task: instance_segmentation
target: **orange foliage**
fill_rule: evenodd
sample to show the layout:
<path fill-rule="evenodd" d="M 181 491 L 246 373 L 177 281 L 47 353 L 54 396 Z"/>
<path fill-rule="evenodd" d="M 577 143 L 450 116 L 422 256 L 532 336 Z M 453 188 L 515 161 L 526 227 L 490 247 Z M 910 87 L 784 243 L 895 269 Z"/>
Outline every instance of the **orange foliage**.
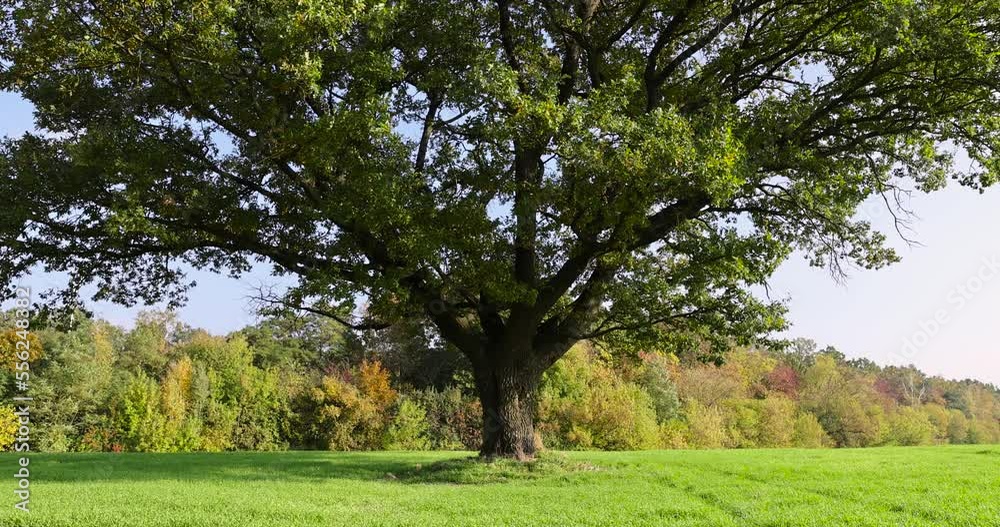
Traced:
<path fill-rule="evenodd" d="M 356 380 L 356 384 L 366 399 L 370 401 L 381 410 L 389 408 L 397 399 L 398 393 L 391 385 L 389 372 L 377 361 L 372 362 L 364 360 L 359 367 Z"/>

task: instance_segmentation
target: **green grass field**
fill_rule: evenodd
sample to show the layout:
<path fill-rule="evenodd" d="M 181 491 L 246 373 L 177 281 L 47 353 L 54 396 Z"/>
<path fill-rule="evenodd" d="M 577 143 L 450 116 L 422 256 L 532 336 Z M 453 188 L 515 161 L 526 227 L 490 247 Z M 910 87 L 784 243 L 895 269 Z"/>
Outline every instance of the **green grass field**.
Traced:
<path fill-rule="evenodd" d="M 13 511 L 14 478 L 7 477 L 7 501 L 0 515 L 1 525 L 96 527 L 113 526 L 189 526 L 234 527 L 267 526 L 574 526 L 578 525 L 679 526 L 1000 526 L 1000 446 L 966 446 L 848 450 L 751 450 L 552 454 L 532 468 L 453 461 L 470 455 L 458 453 L 338 453 L 316 452 L 193 454 L 90 454 L 36 455 L 31 458 L 32 480 L 31 513 Z M 4 455 L 0 457 L 3 474 L 16 472 L 16 457 Z"/>

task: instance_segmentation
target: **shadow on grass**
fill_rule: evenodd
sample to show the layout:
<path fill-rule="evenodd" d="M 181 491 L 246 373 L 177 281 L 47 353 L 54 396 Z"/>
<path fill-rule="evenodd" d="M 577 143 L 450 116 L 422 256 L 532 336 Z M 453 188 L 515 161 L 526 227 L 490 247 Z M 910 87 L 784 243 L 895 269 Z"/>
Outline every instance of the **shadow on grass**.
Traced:
<path fill-rule="evenodd" d="M 432 452 L 406 453 L 384 452 L 313 452 L 293 451 L 268 453 L 186 453 L 166 454 L 138 453 L 116 454 L 105 453 L 38 455 L 32 457 L 31 463 L 39 482 L 128 482 L 169 480 L 199 482 L 316 482 L 328 480 L 352 480 L 406 484 L 486 484 L 553 476 L 586 470 L 597 470 L 592 465 L 571 462 L 557 454 L 548 454 L 528 464 L 505 460 L 486 462 L 465 452 Z"/>
<path fill-rule="evenodd" d="M 417 465 L 433 463 L 445 456 L 463 457 L 469 455 L 461 453 L 438 453 L 434 455 L 353 452 L 349 453 L 295 451 L 267 453 L 152 453 L 35 455 L 30 462 L 36 467 L 39 481 L 51 482 L 120 481 L 153 481 L 164 480 L 187 481 L 273 481 L 277 482 L 333 480 L 342 479 L 375 481 L 385 479 L 388 473 L 403 473 Z"/>
<path fill-rule="evenodd" d="M 470 457 L 438 461 L 427 466 L 417 465 L 407 471 L 390 476 L 404 483 L 464 484 L 469 485 L 531 480 L 546 477 L 563 476 L 579 472 L 600 470 L 596 466 L 588 463 L 574 462 L 559 454 L 546 453 L 529 462 L 521 462 L 505 459 L 487 461 L 477 457 Z"/>

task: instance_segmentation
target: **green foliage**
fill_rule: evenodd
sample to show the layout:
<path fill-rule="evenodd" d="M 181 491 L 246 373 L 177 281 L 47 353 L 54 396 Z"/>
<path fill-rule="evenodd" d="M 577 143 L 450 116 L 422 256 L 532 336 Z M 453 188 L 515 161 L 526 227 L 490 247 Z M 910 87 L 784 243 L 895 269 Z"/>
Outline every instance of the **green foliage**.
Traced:
<path fill-rule="evenodd" d="M 661 355 L 647 354 L 644 358 L 643 364 L 639 372 L 637 382 L 647 393 L 651 398 L 658 422 L 662 424 L 678 416 L 680 405 L 677 389 L 671 378 L 671 370 L 670 363 L 667 357 Z"/>
<path fill-rule="evenodd" d="M 856 379 L 846 377 L 834 358 L 828 355 L 818 355 L 813 365 L 808 368 L 803 376 L 803 388 L 802 399 L 803 407 L 814 414 L 828 434 L 838 446 L 851 447 L 873 446 L 881 443 L 884 439 L 884 413 L 881 407 L 869 398 L 871 388 L 863 385 Z"/>
<path fill-rule="evenodd" d="M 759 430 L 757 436 L 757 447 L 786 447 L 791 446 L 794 436 L 794 426 L 796 419 L 797 406 L 794 401 L 780 397 L 775 397 L 755 401 L 754 405 L 759 415 Z"/>
<path fill-rule="evenodd" d="M 953 444 L 962 444 L 969 441 L 969 423 L 964 413 L 956 409 L 949 410 L 949 418 L 947 431 L 948 435 L 948 441 Z"/>
<path fill-rule="evenodd" d="M 481 422 L 482 408 L 478 399 L 465 394 L 457 387 L 451 387 L 441 390 L 431 387 L 412 394 L 426 410 L 428 425 L 428 433 L 432 448 L 436 450 L 477 450 L 482 443 Z"/>
<path fill-rule="evenodd" d="M 254 350 L 254 364 L 262 368 L 272 367 L 299 370 L 320 368 L 329 364 L 343 364 L 352 362 L 352 335 L 342 325 L 331 319 L 311 314 L 298 314 L 282 311 L 275 316 L 266 317 L 257 324 L 243 329 L 240 334 Z"/>
<path fill-rule="evenodd" d="M 989 421 L 974 419 L 969 422 L 968 433 L 968 438 L 967 442 L 970 444 L 988 444 L 1000 442 L 1000 424 L 996 421 Z"/>
<path fill-rule="evenodd" d="M 889 425 L 888 442 L 903 446 L 927 445 L 932 443 L 935 436 L 936 428 L 926 414 L 913 407 L 901 407 L 895 414 L 891 416 Z"/>
<path fill-rule="evenodd" d="M 695 400 L 708 405 L 717 405 L 728 399 L 745 398 L 747 395 L 743 388 L 744 383 L 732 369 L 724 369 L 710 365 L 697 364 L 683 369 L 678 373 L 677 384 L 680 396 L 683 400 Z"/>
<path fill-rule="evenodd" d="M 819 448 L 831 445 L 832 441 L 814 414 L 807 413 L 800 413 L 796 418 L 794 424 L 792 442 L 795 447 L 806 448 Z"/>
<path fill-rule="evenodd" d="M 355 363 L 321 369 L 279 360 L 289 368 L 259 367 L 272 360 L 260 358 L 243 330 L 224 339 L 171 322 L 172 316 L 149 313 L 130 332 L 82 315 L 74 328 L 36 327 L 36 335 L 45 353 L 33 367 L 32 447 L 45 452 L 158 451 L 166 452 L 305 449 L 370 450 L 387 449 L 477 450 L 482 442 L 482 407 L 467 376 L 461 373 L 442 388 L 406 385 L 377 360 L 355 359 Z M 1000 392 L 982 383 L 928 377 L 910 368 L 886 368 L 846 360 L 825 352 L 799 357 L 810 365 L 799 375 L 785 353 L 740 348 L 724 366 L 704 364 L 691 357 L 641 351 L 626 358 L 603 341 L 600 346 L 578 345 L 546 374 L 536 408 L 541 441 L 551 449 L 748 448 L 1000 443 Z M 149 375 L 148 339 L 152 333 L 166 362 L 157 378 Z M 0 370 L 0 387 L 10 396 L 13 378 Z M 277 336 L 265 344 L 267 357 L 283 345 Z M 0 448 L 7 421 L 0 406 Z M 294 346 L 306 346 L 298 337 L 291 337 Z"/>
<path fill-rule="evenodd" d="M 695 448 L 717 449 L 723 447 L 727 440 L 724 415 L 718 408 L 704 406 L 695 400 L 689 400 L 685 405 L 685 411 L 688 433 L 687 444 Z"/>
<path fill-rule="evenodd" d="M 950 440 L 949 427 L 951 419 L 949 410 L 940 404 L 930 403 L 918 408 L 927 418 L 934 428 L 933 433 L 933 443 L 938 444 L 947 444 Z"/>
<path fill-rule="evenodd" d="M 736 399 L 731 399 L 724 402 L 719 408 L 723 417 L 723 426 L 725 430 L 725 439 L 722 446 L 733 448 L 754 448 L 758 446 L 758 435 L 762 427 L 760 422 L 761 414 L 751 401 Z"/>
<path fill-rule="evenodd" d="M 112 414 L 119 435 L 116 439 L 127 450 L 142 452 L 168 450 L 170 441 L 166 428 L 166 419 L 160 409 L 158 384 L 141 374 L 132 378 L 125 387 L 118 406 Z"/>
<path fill-rule="evenodd" d="M 764 2 L 677 5 L 658 2 L 352 2 L 286 1 L 119 2 L 107 10 L 99 2 L 27 0 L 6 3 L 0 23 L 0 87 L 34 104 L 35 129 L 0 143 L 0 195 L 18 198 L 0 212 L 0 282 L 11 284 L 38 268 L 58 270 L 69 277 L 56 305 L 77 306 L 81 292 L 123 304 L 185 301 L 187 267 L 239 276 L 264 261 L 292 284 L 287 291 L 261 299 L 262 304 L 299 307 L 364 328 L 428 317 L 442 339 L 466 355 L 479 374 L 489 374 L 493 359 L 521 366 L 535 378 L 579 340 L 626 332 L 630 346 L 699 354 L 717 361 L 734 345 L 760 344 L 786 325 L 784 305 L 753 294 L 793 252 L 838 274 L 848 264 L 877 269 L 899 260 L 886 238 L 857 212 L 863 203 L 899 192 L 939 190 L 951 179 L 980 190 L 1000 180 L 1000 98 L 996 0 Z M 196 342 L 187 352 L 211 381 L 199 420 L 215 434 L 211 448 L 223 448 L 249 362 L 245 337 L 262 344 L 256 367 L 285 363 L 308 367 L 340 357 L 339 351 L 273 346 L 273 330 L 217 342 Z M 177 357 L 171 320 L 144 320 L 130 333 L 122 368 L 158 380 Z M 823 404 L 817 383 L 807 402 L 840 445 L 878 443 L 882 428 L 873 402 Z M 699 383 L 677 378 L 680 394 L 709 404 L 761 395 L 761 371 L 734 368 L 737 393 L 719 389 L 713 402 L 695 393 Z M 55 410 L 46 440 L 54 447 L 79 432 L 71 402 Z M 991 438 L 996 418 L 971 399 L 963 410 Z M 607 386 L 614 405 L 644 402 L 634 386 Z M 394 361 L 391 369 L 411 382 L 419 361 Z M 439 364 L 456 350 L 436 344 L 425 349 Z M 450 367 L 428 371 L 421 384 L 440 385 Z"/>
<path fill-rule="evenodd" d="M 430 450 L 431 443 L 429 437 L 429 427 L 426 410 L 417 402 L 409 398 L 404 398 L 399 401 L 394 415 L 386 432 L 385 446 L 386 450 Z"/>
<path fill-rule="evenodd" d="M 239 412 L 235 420 L 233 431 L 233 447 L 240 450 L 279 450 L 287 448 L 287 444 L 282 437 L 282 424 L 287 421 L 290 410 L 288 396 L 281 388 L 281 379 L 275 370 L 267 370 L 250 369 L 244 374 L 242 391 L 239 401 Z"/>
<path fill-rule="evenodd" d="M 125 337 L 124 349 L 128 351 L 120 356 L 119 363 L 120 367 L 132 371 L 140 371 L 152 377 L 159 377 L 163 372 L 170 359 L 170 347 L 186 336 L 189 329 L 177 319 L 175 314 L 168 312 L 142 312 L 138 317 L 134 328 Z"/>
<path fill-rule="evenodd" d="M 682 449 L 688 447 L 688 439 L 690 435 L 688 424 L 680 418 L 675 418 L 660 424 L 659 428 L 660 442 L 661 447 L 667 449 Z"/>
<path fill-rule="evenodd" d="M 443 389 L 453 383 L 455 376 L 470 371 L 468 360 L 457 348 L 438 338 L 434 327 L 422 318 L 403 321 L 384 330 L 364 332 L 359 345 L 363 347 L 365 356 L 376 359 L 389 371 L 396 382 L 419 389 L 430 387 Z"/>
<path fill-rule="evenodd" d="M 550 448 L 565 449 L 583 449 L 632 450 L 655 447 L 659 444 L 656 416 L 651 396 L 639 386 L 623 380 L 595 356 L 589 347 L 577 346 L 558 362 L 546 375 L 539 402 L 539 430 Z"/>

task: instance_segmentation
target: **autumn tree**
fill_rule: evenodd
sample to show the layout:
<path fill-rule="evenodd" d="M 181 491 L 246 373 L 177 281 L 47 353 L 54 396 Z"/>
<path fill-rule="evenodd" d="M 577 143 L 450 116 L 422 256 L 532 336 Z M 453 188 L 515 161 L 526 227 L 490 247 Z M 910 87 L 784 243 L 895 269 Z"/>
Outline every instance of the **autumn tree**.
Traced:
<path fill-rule="evenodd" d="M 35 104 L 36 131 L 3 143 L 0 184 L 0 276 L 9 283 L 40 265 L 71 277 L 64 298 L 74 301 L 83 285 L 95 283 L 98 297 L 122 303 L 183 300 L 189 267 L 240 275 L 262 261 L 297 285 L 268 301 L 336 318 L 355 328 L 380 327 L 419 314 L 471 362 L 484 413 L 484 455 L 530 457 L 535 451 L 532 409 L 540 376 L 578 340 L 621 332 L 657 339 L 660 333 L 695 336 L 691 342 L 748 342 L 782 325 L 780 304 L 758 301 L 751 293 L 794 248 L 836 271 L 851 263 L 874 269 L 896 259 L 881 235 L 854 214 L 871 197 L 894 207 L 901 191 L 938 189 L 952 176 L 971 187 L 986 187 L 1000 176 L 997 91 L 1000 8 L 994 0 L 773 0 L 467 1 L 151 0 L 139 2 L 4 0 L 0 40 L 0 86 Z M 967 153 L 972 165 L 955 168 L 953 151 Z"/>

